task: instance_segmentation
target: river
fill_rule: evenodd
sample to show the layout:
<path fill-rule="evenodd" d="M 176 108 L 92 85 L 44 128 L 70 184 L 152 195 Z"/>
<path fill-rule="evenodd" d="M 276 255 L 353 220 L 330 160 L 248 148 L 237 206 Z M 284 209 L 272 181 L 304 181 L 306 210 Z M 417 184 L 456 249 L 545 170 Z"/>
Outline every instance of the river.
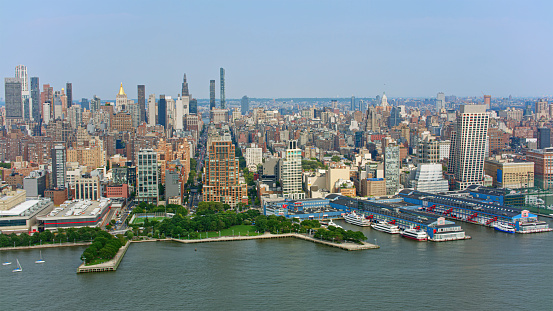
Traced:
<path fill-rule="evenodd" d="M 25 250 L 0 252 L 0 261 L 19 259 L 24 272 L 12 273 L 13 266 L 0 266 L 0 305 L 2 310 L 278 310 L 477 310 L 500 309 L 551 310 L 553 293 L 553 233 L 522 235 L 497 232 L 489 228 L 461 223 L 471 240 L 438 243 L 413 241 L 364 228 L 369 242 L 381 245 L 380 249 L 351 252 L 295 239 L 279 239 L 210 243 L 189 245 L 168 242 L 138 243 L 131 245 L 117 272 L 82 274 L 75 273 L 83 247 L 71 247 L 43 250 L 42 254 L 46 263 L 41 265 L 33 263 L 39 256 L 39 250 Z M 339 221 L 346 228 L 359 229 Z"/>

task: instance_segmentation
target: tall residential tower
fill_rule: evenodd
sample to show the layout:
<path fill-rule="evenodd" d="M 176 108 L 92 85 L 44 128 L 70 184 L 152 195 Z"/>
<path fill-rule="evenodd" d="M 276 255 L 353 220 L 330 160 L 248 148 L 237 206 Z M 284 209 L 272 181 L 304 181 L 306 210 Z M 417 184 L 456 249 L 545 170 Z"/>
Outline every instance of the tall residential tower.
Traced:
<path fill-rule="evenodd" d="M 225 72 L 224 68 L 220 68 L 220 105 L 221 109 L 225 109 Z"/>

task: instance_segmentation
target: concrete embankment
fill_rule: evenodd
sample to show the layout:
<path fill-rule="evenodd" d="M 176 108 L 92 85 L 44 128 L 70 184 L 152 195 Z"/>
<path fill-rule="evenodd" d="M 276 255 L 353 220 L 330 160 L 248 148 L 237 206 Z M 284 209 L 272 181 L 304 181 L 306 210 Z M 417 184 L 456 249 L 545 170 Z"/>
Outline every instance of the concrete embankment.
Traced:
<path fill-rule="evenodd" d="M 77 243 L 72 243 L 52 244 L 47 244 L 28 246 L 8 247 L 6 247 L 0 248 L 0 251 L 21 250 L 30 249 L 36 249 L 53 248 L 64 247 L 83 246 L 87 246 L 91 244 L 91 242 L 81 242 Z"/>
<path fill-rule="evenodd" d="M 79 266 L 76 273 L 100 272 L 112 271 L 116 271 L 127 250 L 131 243 L 129 240 L 123 247 L 121 247 L 114 258 L 106 262 L 100 264 L 87 266 L 84 263 Z"/>
<path fill-rule="evenodd" d="M 373 249 L 379 248 L 379 246 L 372 244 L 364 242 L 360 244 L 348 242 L 349 243 L 338 243 L 317 239 L 310 236 L 305 235 L 296 233 L 274 234 L 266 233 L 266 234 L 254 236 L 231 236 L 217 237 L 201 239 L 190 240 L 172 239 L 170 240 L 186 244 L 193 243 L 221 242 L 228 241 L 234 241 L 249 240 L 262 239 L 285 238 L 296 238 L 342 249 L 350 251 L 358 250 Z"/>

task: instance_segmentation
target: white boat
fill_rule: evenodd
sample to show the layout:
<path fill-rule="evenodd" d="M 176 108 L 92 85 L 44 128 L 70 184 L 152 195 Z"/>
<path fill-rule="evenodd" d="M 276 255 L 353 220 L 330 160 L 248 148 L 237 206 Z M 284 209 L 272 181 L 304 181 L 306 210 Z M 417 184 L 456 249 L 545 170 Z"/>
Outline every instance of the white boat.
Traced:
<path fill-rule="evenodd" d="M 425 231 L 416 229 L 414 228 L 410 228 L 405 230 L 400 233 L 403 237 L 419 241 L 427 241 L 428 239 L 428 235 Z"/>
<path fill-rule="evenodd" d="M 328 222 L 328 227 L 333 226 L 337 228 L 339 228 L 343 229 L 341 226 L 335 223 L 331 220 Z"/>
<path fill-rule="evenodd" d="M 17 267 L 16 268 L 11 271 L 13 272 L 22 272 L 22 268 L 18 260 L 19 259 L 16 259 L 17 265 Z"/>
<path fill-rule="evenodd" d="M 516 231 L 514 227 L 508 224 L 502 222 L 498 222 L 494 225 L 494 229 L 500 231 L 508 233 L 515 233 L 515 231 Z"/>
<path fill-rule="evenodd" d="M 371 227 L 376 230 L 391 234 L 399 234 L 400 232 L 399 227 L 396 225 L 385 222 L 383 222 L 379 221 L 379 222 L 371 224 Z"/>
<path fill-rule="evenodd" d="M 7 255 L 6 257 L 6 261 L 1 264 L 4 266 L 10 265 L 13 263 L 9 261 Z"/>
<path fill-rule="evenodd" d="M 42 257 L 41 250 L 40 253 L 40 259 L 35 261 L 36 264 L 40 264 L 45 263 L 45 262 Z"/>
<path fill-rule="evenodd" d="M 361 215 L 356 214 L 353 210 L 351 213 L 344 216 L 344 220 L 348 223 L 350 224 L 359 226 L 364 227 L 370 226 L 371 224 L 370 220 L 366 219 Z"/>

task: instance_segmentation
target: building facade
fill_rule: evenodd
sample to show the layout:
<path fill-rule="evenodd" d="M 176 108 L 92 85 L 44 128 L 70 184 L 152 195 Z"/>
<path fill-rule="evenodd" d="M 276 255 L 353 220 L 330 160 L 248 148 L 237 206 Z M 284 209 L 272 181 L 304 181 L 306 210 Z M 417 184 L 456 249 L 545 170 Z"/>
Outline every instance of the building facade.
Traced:
<path fill-rule="evenodd" d="M 288 147 L 285 152 L 285 156 L 282 162 L 280 173 L 283 195 L 285 198 L 296 199 L 296 200 L 305 199 L 305 194 L 302 188 L 302 159 L 301 150 L 298 146 L 297 140 L 290 140 L 288 143 Z"/>
<path fill-rule="evenodd" d="M 142 202 L 146 202 L 154 204 L 157 204 L 159 197 L 158 192 L 159 176 L 157 160 L 157 153 L 151 149 L 142 149 L 138 152 L 137 165 L 137 201 Z"/>

